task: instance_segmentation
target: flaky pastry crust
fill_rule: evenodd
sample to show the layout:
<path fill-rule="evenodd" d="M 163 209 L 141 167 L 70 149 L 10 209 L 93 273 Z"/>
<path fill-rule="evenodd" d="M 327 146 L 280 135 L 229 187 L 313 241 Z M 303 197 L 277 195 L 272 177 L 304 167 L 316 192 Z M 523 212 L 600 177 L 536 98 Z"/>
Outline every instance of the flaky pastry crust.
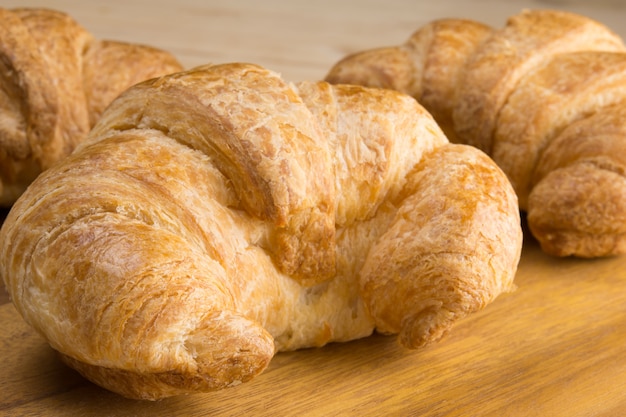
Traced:
<path fill-rule="evenodd" d="M 71 153 L 77 145 L 86 135 L 106 106 L 122 91 L 137 82 L 168 73 L 183 70 L 173 55 L 151 47 L 114 41 L 104 41 L 96 39 L 67 14 L 55 10 L 31 8 L 0 9 L 0 206 L 9 207 L 37 175 Z"/>
<path fill-rule="evenodd" d="M 504 174 L 483 152 L 466 145 L 450 144 L 431 116 L 412 97 L 388 90 L 316 82 L 286 83 L 277 74 L 252 64 L 228 64 L 202 67 L 143 82 L 127 90 L 108 107 L 88 137 L 73 154 L 42 174 L 17 201 L 0 231 L 0 272 L 18 310 L 74 368 L 96 383 L 130 398 L 156 399 L 183 393 L 220 389 L 247 381 L 264 370 L 276 352 L 365 337 L 376 331 L 398 335 L 401 344 L 413 349 L 438 340 L 460 319 L 492 302 L 499 295 L 512 289 L 521 249 L 522 235 L 516 197 Z"/>
<path fill-rule="evenodd" d="M 488 153 L 506 174 L 516 191 L 521 209 L 527 211 L 529 227 L 546 252 L 560 256 L 596 257 L 626 253 L 626 181 L 622 156 L 626 137 L 614 134 L 610 137 L 614 144 L 607 147 L 603 131 L 618 132 L 623 122 L 619 119 L 626 91 L 626 50 L 621 39 L 607 27 L 591 19 L 572 13 L 549 10 L 526 10 L 509 18 L 504 28 L 494 29 L 477 22 L 460 19 L 444 19 L 431 22 L 415 32 L 404 45 L 355 53 L 341 60 L 329 72 L 326 78 L 330 83 L 349 83 L 395 89 L 412 95 L 430 111 L 453 142 L 473 145 Z M 569 149 L 577 144 L 571 126 L 588 126 L 596 122 L 609 122 L 613 125 L 594 127 L 595 137 L 583 132 L 586 142 L 596 141 L 595 149 L 605 153 L 578 154 L 574 159 Z M 565 164 L 560 154 L 570 155 Z M 546 172 L 547 166 L 554 167 L 554 173 Z M 612 116 L 598 116 L 604 113 L 617 113 Z M 559 137 L 567 131 L 567 139 Z M 592 122 L 581 122 L 589 117 Z"/>

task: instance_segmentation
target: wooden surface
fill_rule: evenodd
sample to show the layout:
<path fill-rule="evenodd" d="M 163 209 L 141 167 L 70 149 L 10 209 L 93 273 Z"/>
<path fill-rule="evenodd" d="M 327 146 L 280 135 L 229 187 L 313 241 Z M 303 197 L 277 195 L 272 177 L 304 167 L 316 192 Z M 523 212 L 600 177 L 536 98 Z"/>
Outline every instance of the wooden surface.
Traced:
<path fill-rule="evenodd" d="M 154 403 L 126 400 L 92 385 L 61 364 L 47 344 L 24 323 L 0 287 L 0 415 L 84 416 L 89 415 L 136 415 L 201 416 L 228 415 L 487 416 L 618 416 L 626 414 L 626 257 L 597 260 L 556 259 L 544 255 L 527 235 L 514 293 L 502 296 L 484 310 L 461 322 L 442 342 L 419 351 L 405 351 L 392 338 L 376 336 L 358 341 L 277 355 L 264 373 L 253 381 L 221 392 L 174 398 Z M 616 1 L 506 1 L 493 0 L 383 1 L 218 1 L 112 0 L 104 2 L 70 0 L 16 1 L 0 0 L 0 7 L 44 6 L 68 12 L 99 37 L 147 43 L 172 51 L 186 67 L 212 62 L 246 61 L 261 64 L 282 73 L 287 80 L 321 79 L 332 64 L 348 52 L 402 42 L 423 23 L 439 17 L 467 17 L 500 27 L 507 17 L 525 7 L 553 7 L 586 14 L 606 23 L 622 36 L 626 36 L 626 8 Z"/>

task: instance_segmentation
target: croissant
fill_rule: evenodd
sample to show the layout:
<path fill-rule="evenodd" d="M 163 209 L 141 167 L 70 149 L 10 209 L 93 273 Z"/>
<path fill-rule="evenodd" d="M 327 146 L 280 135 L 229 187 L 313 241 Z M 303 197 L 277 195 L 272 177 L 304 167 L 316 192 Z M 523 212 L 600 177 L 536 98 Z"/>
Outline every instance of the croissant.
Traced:
<path fill-rule="evenodd" d="M 515 189 L 521 210 L 526 212 L 529 228 L 545 252 L 558 256 L 598 257 L 626 253 L 626 158 L 626 132 L 623 121 L 626 102 L 626 51 L 622 40 L 604 25 L 580 15 L 550 10 L 527 10 L 509 18 L 502 29 L 493 29 L 481 23 L 463 19 L 444 19 L 431 22 L 416 31 L 404 45 L 369 50 L 346 56 L 332 67 L 325 79 L 332 83 L 349 83 L 394 89 L 413 96 L 430 111 L 452 142 L 470 144 L 488 153 L 506 174 Z"/>
<path fill-rule="evenodd" d="M 217 390 L 247 381 L 262 372 L 276 352 L 365 337 L 374 331 L 397 336 L 401 345 L 415 349 L 438 340 L 458 321 L 514 288 L 513 281 L 520 255 L 522 234 L 516 196 L 505 175 L 481 150 L 465 145 L 451 144 L 431 116 L 411 97 L 394 91 L 307 81 L 292 85 L 272 71 L 253 64 L 237 63 L 201 67 L 135 84 L 115 99 L 73 154 L 39 176 L 13 206 L 0 232 L 0 273 L 19 312 L 60 353 L 65 362 L 99 385 L 131 398 L 154 399 L 190 392 Z"/>
<path fill-rule="evenodd" d="M 134 83 L 163 74 L 183 70 L 175 58 L 166 52 L 151 47 L 112 41 L 102 41 L 95 38 L 68 15 L 55 10 L 28 8 L 0 9 L 0 206 L 9 207 L 38 174 L 69 154 L 86 135 L 106 106 L 121 92 Z"/>

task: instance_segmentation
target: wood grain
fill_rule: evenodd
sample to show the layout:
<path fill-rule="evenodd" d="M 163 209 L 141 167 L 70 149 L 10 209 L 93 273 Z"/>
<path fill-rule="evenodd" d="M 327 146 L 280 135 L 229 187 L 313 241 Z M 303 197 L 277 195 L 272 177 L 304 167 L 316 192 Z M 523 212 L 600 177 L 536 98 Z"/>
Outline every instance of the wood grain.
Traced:
<path fill-rule="evenodd" d="M 126 400 L 93 385 L 60 363 L 53 351 L 19 316 L 0 285 L 0 416 L 42 415 L 55 416 L 125 415 L 144 416 L 318 415 L 397 416 L 622 416 L 626 407 L 626 265 L 626 257 L 596 260 L 558 259 L 544 255 L 531 238 L 527 238 L 516 280 L 518 291 L 501 297 L 483 311 L 462 321 L 442 342 L 420 351 L 405 351 L 390 337 L 375 336 L 358 341 L 277 355 L 265 372 L 253 381 L 221 392 L 175 398 L 153 403 Z M 500 27 L 508 16 L 526 7 L 553 7 L 586 14 L 603 22 L 625 37 L 626 5 L 613 1 L 446 0 L 419 2 L 412 0 L 280 1 L 234 0 L 230 2 L 187 0 L 168 1 L 114 0 L 106 2 L 67 0 L 0 0 L 0 7 L 43 6 L 67 11 L 98 37 L 147 43 L 172 51 L 187 67 L 212 62 L 246 61 L 268 66 L 293 81 L 322 78 L 333 63 L 349 52 L 402 43 L 418 26 L 439 17 L 466 17 Z"/>
<path fill-rule="evenodd" d="M 63 365 L 46 343 L 23 322 L 12 305 L 0 306 L 0 343 L 5 364 L 0 370 L 0 414 L 29 415 L 45 410 L 52 415 L 76 416 L 83 415 L 193 415 L 311 415 L 530 416 L 564 416 L 615 415 L 626 408 L 626 313 L 626 257 L 597 260 L 557 259 L 543 254 L 531 238 L 525 244 L 517 279 L 518 291 L 501 297 L 481 312 L 464 320 L 440 343 L 418 351 L 409 351 L 400 347 L 392 337 L 375 336 L 357 341 L 277 355 L 264 373 L 249 383 L 219 392 L 174 398 L 155 403 L 126 400 L 91 384 Z"/>

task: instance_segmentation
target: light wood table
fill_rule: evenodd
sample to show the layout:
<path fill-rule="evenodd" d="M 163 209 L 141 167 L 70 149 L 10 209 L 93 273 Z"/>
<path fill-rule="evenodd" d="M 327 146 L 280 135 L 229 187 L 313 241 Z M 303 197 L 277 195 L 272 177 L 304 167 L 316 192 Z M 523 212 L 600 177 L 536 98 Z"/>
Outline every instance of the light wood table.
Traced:
<path fill-rule="evenodd" d="M 626 414 L 626 257 L 596 260 L 557 259 L 544 255 L 528 234 L 516 280 L 518 291 L 502 296 L 484 310 L 464 320 L 440 343 L 418 351 L 402 350 L 393 338 L 378 336 L 348 343 L 277 355 L 264 373 L 247 384 L 215 393 L 179 397 L 157 402 L 130 401 L 94 386 L 61 364 L 48 345 L 25 324 L 0 288 L 0 415 L 105 416 L 324 415 L 382 416 L 618 416 Z M 321 79 L 333 63 L 349 52 L 402 42 L 420 25 L 439 17 L 467 17 L 500 27 L 506 18 L 524 8 L 541 7 L 542 2 L 484 0 L 419 2 L 410 0 L 362 1 L 320 0 L 276 1 L 110 0 L 106 2 L 67 0 L 0 0 L 0 7 L 41 6 L 67 11 L 98 37 L 148 43 L 173 52 L 185 66 L 236 61 L 254 62 L 278 71 L 288 80 Z M 615 1 L 563 1 L 543 5 L 582 13 L 606 23 L 622 36 L 626 36 L 626 9 Z"/>

